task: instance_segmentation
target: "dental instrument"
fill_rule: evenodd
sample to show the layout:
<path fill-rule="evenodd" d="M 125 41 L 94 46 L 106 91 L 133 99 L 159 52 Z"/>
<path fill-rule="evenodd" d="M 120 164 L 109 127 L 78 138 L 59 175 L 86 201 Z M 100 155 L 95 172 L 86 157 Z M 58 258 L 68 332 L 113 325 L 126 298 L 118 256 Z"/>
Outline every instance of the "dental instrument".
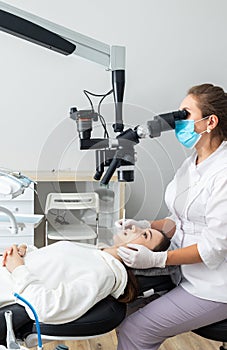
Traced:
<path fill-rule="evenodd" d="M 21 297 L 18 293 L 14 293 L 14 296 L 18 299 L 20 300 L 28 306 L 31 310 L 34 316 L 35 320 L 37 333 L 38 343 L 37 350 L 42 350 L 43 348 L 42 340 L 41 335 L 40 326 L 38 316 L 34 308 L 25 298 Z"/>
<path fill-rule="evenodd" d="M 9 310 L 5 312 L 5 316 L 7 331 L 6 342 L 8 350 L 9 349 L 20 349 L 20 345 L 17 343 L 15 335 L 13 329 L 12 316 L 12 312 L 13 311 Z"/>
<path fill-rule="evenodd" d="M 126 210 L 125 212 L 125 207 L 123 210 L 122 226 L 123 232 L 125 229 L 125 223 L 126 219 L 125 214 Z"/>
<path fill-rule="evenodd" d="M 4 314 L 6 323 L 6 343 L 7 347 L 0 345 L 0 350 L 18 350 L 16 349 L 24 350 L 28 350 L 28 348 L 23 346 L 18 342 L 17 342 L 13 328 L 13 313 L 11 310 L 7 310 Z"/>

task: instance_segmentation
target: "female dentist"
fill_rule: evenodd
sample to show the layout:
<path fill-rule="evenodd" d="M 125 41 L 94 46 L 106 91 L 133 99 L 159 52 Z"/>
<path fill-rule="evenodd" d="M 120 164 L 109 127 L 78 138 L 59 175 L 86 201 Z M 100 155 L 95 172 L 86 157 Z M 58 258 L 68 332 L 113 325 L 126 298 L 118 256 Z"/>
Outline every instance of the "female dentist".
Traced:
<path fill-rule="evenodd" d="M 172 237 L 172 249 L 167 252 L 152 252 L 144 247 L 131 244 L 126 247 L 119 247 L 118 254 L 129 267 L 139 268 L 164 267 L 168 265 L 181 265 L 182 279 L 177 287 L 144 307 L 127 318 L 120 326 L 118 350 L 157 350 L 165 339 L 206 325 L 227 318 L 227 195 L 227 95 L 222 88 L 211 84 L 203 84 L 191 88 L 179 107 L 188 111 L 188 119 L 176 122 L 175 131 L 177 139 L 185 146 L 190 148 L 195 147 L 195 152 L 188 158 L 184 162 L 167 188 L 165 198 L 168 208 L 172 215 L 162 220 L 154 221 L 143 221 L 126 220 L 126 227 L 135 224 L 141 227 L 150 226 L 155 229 L 163 231 Z M 119 226 L 123 222 L 118 222 Z"/>

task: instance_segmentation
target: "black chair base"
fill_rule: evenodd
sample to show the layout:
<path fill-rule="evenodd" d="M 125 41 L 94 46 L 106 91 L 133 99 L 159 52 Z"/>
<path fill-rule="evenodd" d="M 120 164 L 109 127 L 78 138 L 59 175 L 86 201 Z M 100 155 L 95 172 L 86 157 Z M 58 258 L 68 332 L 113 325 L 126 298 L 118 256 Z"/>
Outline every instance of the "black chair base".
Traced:
<path fill-rule="evenodd" d="M 121 303 L 112 297 L 108 297 L 98 303 L 84 315 L 77 320 L 61 325 L 40 324 L 41 332 L 42 336 L 69 338 L 89 337 L 104 334 L 114 329 L 122 322 L 126 315 L 126 304 Z M 36 335 L 36 328 L 34 322 L 30 320 L 24 308 L 16 303 L 2 308 L 0 308 L 0 344 L 5 345 L 6 333 L 5 319 L 4 314 L 6 310 L 11 310 L 13 313 L 13 325 L 16 335 L 22 340 L 32 334 Z M 222 348 L 222 350 L 227 349 L 226 343 L 227 339 L 227 319 L 192 331 L 205 338 L 225 343 Z M 141 294 L 148 289 L 154 289 L 154 293 L 158 293 L 163 291 L 167 291 L 173 288 L 174 286 L 169 276 L 152 276 L 154 277 L 137 276 L 141 289 Z"/>
<path fill-rule="evenodd" d="M 108 332 L 112 330 L 118 326 L 122 322 L 125 317 L 126 313 L 126 304 L 120 303 L 115 299 L 111 297 L 107 297 L 99 302 L 94 306 L 84 315 L 78 319 L 74 321 L 61 325 L 52 325 L 40 323 L 41 335 L 62 336 L 86 337 L 103 334 Z M 36 328 L 33 323 L 33 327 L 32 331 L 36 333 Z"/>

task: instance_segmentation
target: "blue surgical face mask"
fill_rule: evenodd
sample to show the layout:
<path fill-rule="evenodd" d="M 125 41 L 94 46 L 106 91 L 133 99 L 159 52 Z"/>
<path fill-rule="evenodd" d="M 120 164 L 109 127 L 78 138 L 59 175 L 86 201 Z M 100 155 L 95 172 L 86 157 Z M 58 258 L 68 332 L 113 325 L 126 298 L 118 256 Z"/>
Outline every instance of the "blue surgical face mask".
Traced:
<path fill-rule="evenodd" d="M 196 123 L 202 120 L 209 118 L 209 116 L 206 117 L 201 119 L 195 122 L 194 120 L 181 120 L 175 121 L 175 134 L 179 142 L 183 145 L 188 148 L 193 148 L 197 143 L 201 137 L 201 135 L 205 132 L 207 132 L 207 130 L 199 134 L 195 132 L 194 127 L 195 123 Z"/>

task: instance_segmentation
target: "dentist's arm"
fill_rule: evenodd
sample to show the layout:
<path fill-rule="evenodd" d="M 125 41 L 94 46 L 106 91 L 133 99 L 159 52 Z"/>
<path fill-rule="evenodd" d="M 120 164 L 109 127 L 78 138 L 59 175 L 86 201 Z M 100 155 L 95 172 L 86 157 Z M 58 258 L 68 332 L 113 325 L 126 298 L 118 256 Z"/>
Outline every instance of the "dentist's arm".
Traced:
<path fill-rule="evenodd" d="M 196 244 L 186 247 L 168 251 L 166 263 L 166 265 L 172 265 L 191 264 L 198 263 L 202 262 L 198 249 L 197 244 Z"/>

